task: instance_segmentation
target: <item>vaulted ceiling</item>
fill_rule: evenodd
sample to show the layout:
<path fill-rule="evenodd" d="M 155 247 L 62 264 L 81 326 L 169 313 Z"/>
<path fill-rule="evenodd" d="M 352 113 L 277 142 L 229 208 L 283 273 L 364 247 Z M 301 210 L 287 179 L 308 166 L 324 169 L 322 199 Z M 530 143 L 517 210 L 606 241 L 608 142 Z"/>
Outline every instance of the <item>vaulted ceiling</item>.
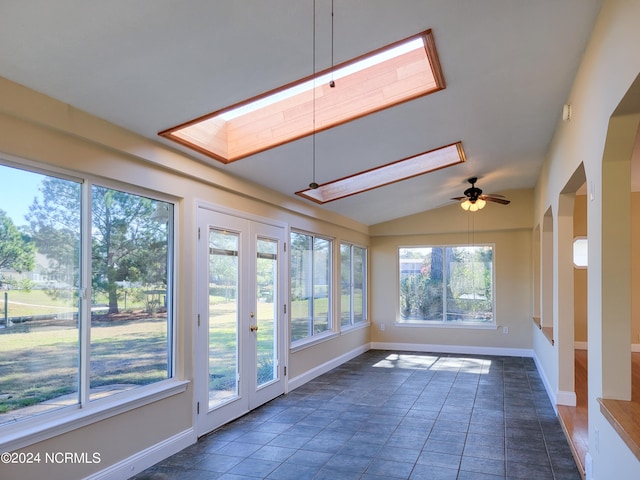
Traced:
<path fill-rule="evenodd" d="M 466 178 L 476 175 L 486 193 L 532 187 L 570 94 L 570 89 L 602 0 L 333 0 L 333 63 L 338 64 L 431 28 L 446 85 L 444 90 L 368 115 L 315 135 L 316 182 L 324 183 L 460 141 L 466 154 L 467 162 L 332 202 L 320 206 L 370 225 L 441 206 L 467 188 Z M 312 0 L 114 0 L 98 2 L 71 0 L 32 0 L 0 3 L 0 75 L 175 149 L 222 170 L 296 198 L 294 194 L 312 182 L 313 137 L 305 137 L 226 165 L 157 136 L 160 131 L 309 76 L 316 72 L 332 66 L 331 0 L 316 0 L 315 20 Z"/>

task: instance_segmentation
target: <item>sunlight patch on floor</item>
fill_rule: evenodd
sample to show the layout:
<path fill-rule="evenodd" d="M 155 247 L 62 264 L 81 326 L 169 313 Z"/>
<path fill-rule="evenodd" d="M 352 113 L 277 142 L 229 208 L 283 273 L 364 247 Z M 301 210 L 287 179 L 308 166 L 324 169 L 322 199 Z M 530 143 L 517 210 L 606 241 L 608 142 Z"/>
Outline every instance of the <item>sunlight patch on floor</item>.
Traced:
<path fill-rule="evenodd" d="M 377 368 L 390 368 L 446 371 L 451 372 L 460 372 L 474 374 L 488 374 L 491 366 L 491 360 L 487 359 L 479 359 L 460 357 L 442 357 L 436 356 L 394 353 L 377 362 L 373 366 Z"/>

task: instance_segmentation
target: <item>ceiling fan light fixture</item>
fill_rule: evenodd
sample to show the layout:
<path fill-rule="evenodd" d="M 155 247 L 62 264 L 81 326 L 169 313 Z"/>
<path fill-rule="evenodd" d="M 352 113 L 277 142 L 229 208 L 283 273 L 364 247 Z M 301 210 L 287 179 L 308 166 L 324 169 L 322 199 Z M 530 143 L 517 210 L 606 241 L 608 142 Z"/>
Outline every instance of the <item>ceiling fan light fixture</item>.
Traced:
<path fill-rule="evenodd" d="M 486 201 L 480 198 L 481 199 L 473 200 L 467 199 L 461 202 L 460 206 L 461 206 L 463 210 L 468 211 L 475 212 L 485 207 Z"/>

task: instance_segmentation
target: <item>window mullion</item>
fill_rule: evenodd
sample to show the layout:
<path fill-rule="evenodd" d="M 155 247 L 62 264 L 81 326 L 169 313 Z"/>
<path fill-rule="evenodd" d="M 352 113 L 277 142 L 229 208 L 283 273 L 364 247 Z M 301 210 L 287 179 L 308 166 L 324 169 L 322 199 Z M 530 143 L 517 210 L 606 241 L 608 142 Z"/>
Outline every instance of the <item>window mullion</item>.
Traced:
<path fill-rule="evenodd" d="M 443 299 L 442 303 L 443 311 L 442 321 L 445 322 L 447 321 L 447 303 L 448 301 L 447 294 L 448 272 L 446 271 L 447 263 L 446 259 L 447 259 L 447 247 L 439 247 L 442 248 L 442 287 L 443 291 L 442 296 Z"/>
<path fill-rule="evenodd" d="M 83 182 L 81 196 L 81 237 L 80 260 L 80 290 L 79 301 L 80 305 L 79 320 L 80 341 L 79 370 L 79 393 L 81 406 L 87 406 L 89 402 L 90 386 L 90 360 L 91 338 L 90 326 L 92 298 L 91 277 L 91 185 L 87 182 Z"/>
<path fill-rule="evenodd" d="M 355 325 L 355 252 L 354 246 L 350 244 L 350 325 Z"/>
<path fill-rule="evenodd" d="M 310 281 L 311 291 L 310 311 L 309 336 L 313 336 L 315 329 L 315 272 L 316 252 L 315 237 L 311 237 L 311 277 Z"/>

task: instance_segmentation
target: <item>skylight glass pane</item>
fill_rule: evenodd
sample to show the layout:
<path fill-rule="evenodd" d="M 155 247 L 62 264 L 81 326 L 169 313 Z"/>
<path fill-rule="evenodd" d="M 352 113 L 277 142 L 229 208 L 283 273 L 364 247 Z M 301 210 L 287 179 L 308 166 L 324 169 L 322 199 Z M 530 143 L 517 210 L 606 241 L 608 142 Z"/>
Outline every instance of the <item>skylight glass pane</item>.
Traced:
<path fill-rule="evenodd" d="M 425 47 L 424 41 L 421 37 L 410 41 L 403 43 L 396 47 L 385 50 L 380 53 L 369 56 L 350 64 L 346 65 L 302 83 L 293 86 L 284 90 L 221 113 L 218 117 L 226 121 L 232 120 L 241 116 L 249 114 L 258 110 L 277 103 L 301 93 L 312 90 L 318 86 L 323 84 L 327 84 L 332 80 L 337 81 L 345 77 L 390 60 L 406 53 Z"/>
<path fill-rule="evenodd" d="M 341 124 L 369 114 L 445 88 L 431 31 L 427 31 L 357 58 L 288 85 L 164 131 L 159 134 L 225 163 L 231 162 Z M 335 80 L 335 89 L 328 86 L 331 79 Z"/>
<path fill-rule="evenodd" d="M 464 162 L 465 158 L 461 142 L 457 143 L 389 164 L 321 185 L 315 189 L 309 188 L 295 193 L 298 195 L 318 203 L 322 204 L 386 185 L 430 172 L 438 169 Z"/>

